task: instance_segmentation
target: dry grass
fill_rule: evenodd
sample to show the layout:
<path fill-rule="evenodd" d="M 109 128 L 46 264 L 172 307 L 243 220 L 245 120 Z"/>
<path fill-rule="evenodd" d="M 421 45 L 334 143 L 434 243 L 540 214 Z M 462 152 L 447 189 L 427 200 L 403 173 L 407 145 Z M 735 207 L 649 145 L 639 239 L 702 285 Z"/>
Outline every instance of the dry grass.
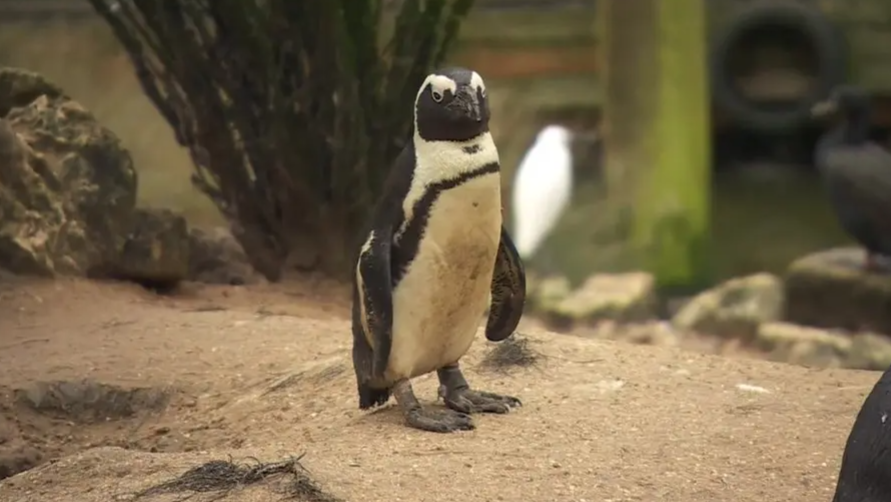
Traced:
<path fill-rule="evenodd" d="M 500 372 L 508 372 L 512 369 L 533 367 L 544 357 L 540 352 L 531 347 L 529 339 L 520 333 L 515 333 L 496 345 L 486 353 L 480 364 L 481 369 L 485 369 Z"/>
<path fill-rule="evenodd" d="M 239 464 L 229 460 L 214 460 L 191 469 L 176 478 L 151 487 L 135 494 L 132 500 L 163 494 L 181 493 L 186 494 L 178 500 L 189 500 L 193 494 L 212 494 L 208 499 L 217 500 L 224 497 L 233 490 L 250 486 L 274 477 L 287 476 L 287 481 L 279 490 L 286 499 L 308 502 L 338 502 L 338 499 L 323 492 L 309 477 L 300 463 L 301 456 L 278 462 L 264 463 L 257 461 L 253 464 Z"/>
<path fill-rule="evenodd" d="M 214 206 L 190 184 L 191 163 L 187 151 L 177 144 L 169 126 L 142 92 L 126 55 L 104 23 L 97 17 L 93 19 L 66 22 L 60 21 L 4 23 L 0 29 L 0 65 L 21 67 L 41 73 L 65 89 L 67 93 L 90 109 L 102 123 L 117 134 L 131 153 L 139 173 L 139 202 L 144 205 L 166 207 L 180 211 L 194 224 L 216 224 L 222 220 Z"/>

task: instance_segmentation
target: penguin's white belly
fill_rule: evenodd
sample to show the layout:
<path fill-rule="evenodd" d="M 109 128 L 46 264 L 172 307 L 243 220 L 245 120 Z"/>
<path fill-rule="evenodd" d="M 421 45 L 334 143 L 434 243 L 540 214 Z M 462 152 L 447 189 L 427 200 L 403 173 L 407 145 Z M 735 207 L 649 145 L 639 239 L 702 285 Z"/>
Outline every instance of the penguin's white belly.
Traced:
<path fill-rule="evenodd" d="M 489 301 L 490 286 L 500 238 L 501 225 L 500 184 L 499 176 L 494 173 L 472 180 L 441 193 L 432 208 L 417 254 L 393 293 L 393 336 L 386 378 L 391 381 L 418 376 L 458 361 L 470 348 Z"/>

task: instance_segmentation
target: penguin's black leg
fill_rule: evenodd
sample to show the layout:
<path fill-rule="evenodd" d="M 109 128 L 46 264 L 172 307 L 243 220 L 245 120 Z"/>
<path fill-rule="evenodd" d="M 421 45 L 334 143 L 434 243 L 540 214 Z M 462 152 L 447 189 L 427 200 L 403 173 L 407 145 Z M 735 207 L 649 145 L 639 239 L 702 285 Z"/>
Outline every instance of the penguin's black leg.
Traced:
<path fill-rule="evenodd" d="M 440 394 L 448 408 L 464 413 L 507 413 L 512 408 L 521 406 L 521 401 L 517 398 L 510 396 L 505 396 L 487 392 L 471 390 L 457 363 L 436 370 L 441 385 Z"/>
<path fill-rule="evenodd" d="M 396 383 L 393 388 L 393 394 L 403 413 L 406 421 L 409 426 L 426 431 L 444 433 L 466 430 L 471 430 L 475 428 L 471 418 L 466 414 L 451 409 L 441 410 L 434 410 L 423 408 L 420 404 L 415 395 L 409 380 L 405 379 Z"/>

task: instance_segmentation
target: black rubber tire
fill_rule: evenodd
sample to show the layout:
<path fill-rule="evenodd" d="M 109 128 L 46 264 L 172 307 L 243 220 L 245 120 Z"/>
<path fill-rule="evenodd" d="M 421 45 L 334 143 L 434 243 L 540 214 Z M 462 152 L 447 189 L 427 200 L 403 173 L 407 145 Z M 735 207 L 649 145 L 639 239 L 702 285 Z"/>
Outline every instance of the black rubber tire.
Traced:
<path fill-rule="evenodd" d="M 817 102 L 826 98 L 833 87 L 845 81 L 847 72 L 847 47 L 840 30 L 818 10 L 799 2 L 774 0 L 763 2 L 755 2 L 743 8 L 721 29 L 717 31 L 717 37 L 712 41 L 709 61 L 712 101 L 739 126 L 753 131 L 773 134 L 786 132 L 796 129 L 811 120 L 810 109 Z M 766 26 L 782 27 L 797 31 L 809 39 L 817 54 L 818 65 L 817 86 L 804 98 L 781 109 L 765 110 L 748 100 L 733 87 L 731 71 L 725 67 L 731 52 L 737 49 L 742 38 L 751 31 Z"/>

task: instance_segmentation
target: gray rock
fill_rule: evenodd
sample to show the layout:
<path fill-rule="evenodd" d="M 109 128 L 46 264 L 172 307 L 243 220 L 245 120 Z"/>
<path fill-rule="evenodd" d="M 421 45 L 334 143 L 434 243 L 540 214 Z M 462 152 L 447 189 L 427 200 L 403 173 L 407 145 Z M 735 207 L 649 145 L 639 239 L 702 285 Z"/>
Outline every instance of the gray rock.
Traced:
<path fill-rule="evenodd" d="M 655 281 L 652 275 L 644 272 L 633 272 L 620 274 L 599 274 L 589 277 L 582 286 L 572 292 L 560 301 L 553 302 L 544 310 L 550 325 L 569 326 L 580 323 L 591 324 L 606 320 L 621 322 L 645 321 L 656 317 Z"/>
<path fill-rule="evenodd" d="M 186 279 L 189 273 L 190 245 L 189 231 L 185 219 L 180 215 L 165 209 L 141 209 L 134 213 L 131 230 L 128 234 L 117 264 L 115 275 L 117 278 L 158 287 L 171 287 Z"/>
<path fill-rule="evenodd" d="M 263 277 L 254 270 L 246 256 L 241 246 L 227 229 L 220 227 L 211 229 L 192 228 L 189 232 L 190 247 L 189 280 L 211 284 L 237 285 L 252 284 L 264 281 Z"/>
<path fill-rule="evenodd" d="M 867 331 L 891 334 L 891 274 L 863 271 L 864 251 L 858 248 L 837 248 L 809 255 L 797 260 L 790 265 L 785 277 L 785 288 L 786 304 L 784 317 L 788 322 L 830 329 L 842 329 L 855 332 Z"/>
<path fill-rule="evenodd" d="M 16 273 L 51 276 L 56 274 L 105 275 L 113 267 L 123 246 L 135 205 L 137 177 L 130 156 L 114 134 L 100 125 L 90 113 L 36 73 L 18 69 L 0 68 L 0 223 L 0 267 Z"/>
<path fill-rule="evenodd" d="M 684 331 L 688 330 L 725 337 L 736 337 L 748 340 L 754 338 L 760 324 L 777 320 L 782 313 L 783 299 L 782 285 L 779 279 L 770 274 L 762 273 L 745 277 L 733 279 L 698 295 L 684 305 L 673 317 L 672 324 L 678 329 Z"/>

